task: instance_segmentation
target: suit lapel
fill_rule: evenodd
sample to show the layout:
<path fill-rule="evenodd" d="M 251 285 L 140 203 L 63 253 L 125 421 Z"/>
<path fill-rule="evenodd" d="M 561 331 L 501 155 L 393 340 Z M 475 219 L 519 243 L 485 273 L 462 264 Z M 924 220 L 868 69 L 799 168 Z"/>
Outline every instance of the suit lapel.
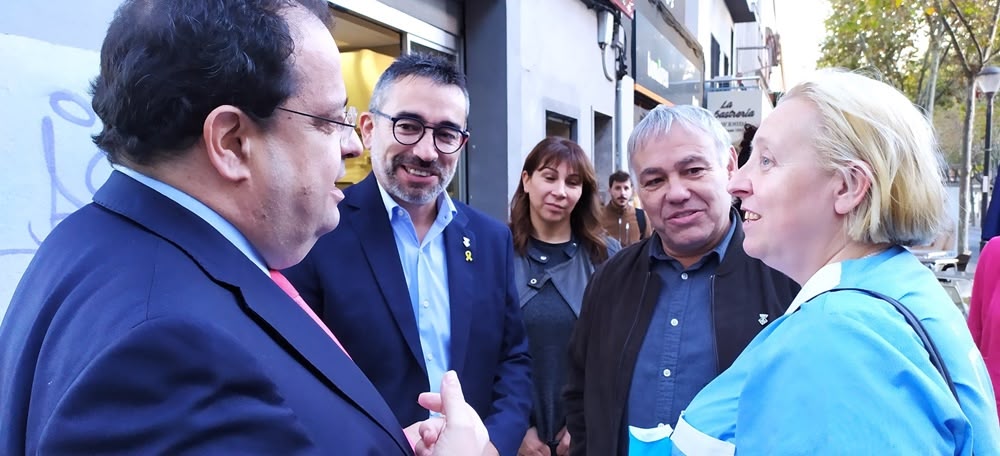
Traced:
<path fill-rule="evenodd" d="M 395 239 L 386 208 L 372 173 L 366 179 L 350 188 L 345 202 L 352 213 L 347 218 L 359 241 L 385 302 L 391 313 L 412 354 L 426 374 L 426 368 L 412 305 Z"/>
<path fill-rule="evenodd" d="M 329 387 L 340 392 L 390 434 L 405 452 L 409 445 L 400 439 L 400 425 L 384 401 L 356 364 L 345 355 L 316 323 L 280 288 L 261 273 L 261 277 L 244 282 L 239 286 L 249 314 L 276 339 L 292 347 L 300 356 L 300 361 L 316 375 L 326 380 Z"/>
<path fill-rule="evenodd" d="M 444 230 L 445 253 L 448 272 L 448 280 L 451 326 L 450 356 L 452 369 L 461 372 L 464 366 L 467 345 L 470 334 L 470 326 L 474 310 L 475 273 L 478 268 L 477 258 L 478 247 L 475 234 L 468 229 L 468 218 L 459 207 L 455 217 Z M 480 252 L 481 258 L 487 257 Z"/>
<path fill-rule="evenodd" d="M 398 422 L 374 387 L 355 364 L 344 354 L 312 319 L 260 269 L 212 226 L 172 200 L 116 171 L 94 197 L 95 203 L 130 219 L 152 231 L 187 253 L 209 276 L 241 297 L 248 315 L 280 344 L 290 347 L 299 361 L 332 389 L 341 393 L 382 427 L 406 453 L 411 452 L 400 431 Z"/>

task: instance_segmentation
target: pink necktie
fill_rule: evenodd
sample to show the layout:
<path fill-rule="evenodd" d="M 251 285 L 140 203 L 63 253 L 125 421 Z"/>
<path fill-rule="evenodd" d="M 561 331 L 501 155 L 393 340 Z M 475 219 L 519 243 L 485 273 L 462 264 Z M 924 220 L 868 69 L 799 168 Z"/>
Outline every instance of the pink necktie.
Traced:
<path fill-rule="evenodd" d="M 312 318 L 315 323 L 321 327 L 324 331 L 348 357 L 352 359 L 349 354 L 336 337 L 322 321 L 318 317 L 303 299 L 291 283 L 277 270 L 270 270 L 270 275 L 273 281 L 287 294 Z M 404 434 L 412 450 L 414 450 L 418 437 L 410 438 L 412 436 Z"/>
<path fill-rule="evenodd" d="M 312 319 L 336 344 L 350 359 L 350 356 L 336 337 L 330 330 L 318 317 L 302 298 L 292 284 L 277 270 L 270 270 L 270 275 L 273 281 L 298 304 L 300 308 L 309 315 Z"/>

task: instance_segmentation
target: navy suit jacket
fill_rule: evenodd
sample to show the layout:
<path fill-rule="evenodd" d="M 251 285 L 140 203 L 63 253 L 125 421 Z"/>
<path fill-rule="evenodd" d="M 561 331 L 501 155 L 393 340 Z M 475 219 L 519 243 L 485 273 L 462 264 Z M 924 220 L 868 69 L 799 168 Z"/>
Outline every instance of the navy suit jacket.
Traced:
<path fill-rule="evenodd" d="M 428 412 L 416 403 L 418 393 L 430 390 L 415 317 L 388 214 L 373 174 L 347 189 L 341 205 L 341 227 L 322 237 L 303 262 L 285 272 L 305 300 L 316 310 L 389 404 L 403 426 L 427 418 Z M 515 455 L 527 429 L 531 402 L 530 359 L 513 276 L 512 236 L 508 227 L 457 201 L 457 213 L 444 231 L 451 315 L 450 368 L 459 374 L 466 400 L 483 417 L 494 445 L 503 456 Z M 465 250 L 471 251 L 473 262 L 466 261 Z M 468 238 L 470 247 L 466 249 L 463 238 Z"/>
<path fill-rule="evenodd" d="M 325 334 L 267 275 L 209 224 L 165 196 L 116 171 L 89 204 L 63 221 L 42 244 L 15 292 L 0 335 L 0 454 L 295 454 L 404 455 L 412 454 L 397 420 L 370 382 Z"/>

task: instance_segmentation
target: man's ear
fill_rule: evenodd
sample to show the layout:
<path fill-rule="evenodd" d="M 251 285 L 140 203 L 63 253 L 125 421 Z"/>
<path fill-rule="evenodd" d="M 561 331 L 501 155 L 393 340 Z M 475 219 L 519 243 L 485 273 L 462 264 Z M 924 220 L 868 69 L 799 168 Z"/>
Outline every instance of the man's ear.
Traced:
<path fill-rule="evenodd" d="M 726 162 L 726 167 L 729 178 L 732 178 L 733 173 L 735 172 L 738 167 L 738 154 L 735 148 L 730 144 L 725 158 Z"/>
<path fill-rule="evenodd" d="M 241 109 L 228 105 L 223 105 L 212 110 L 206 118 L 203 128 L 203 139 L 207 156 L 210 162 L 220 176 L 231 181 L 241 181 L 250 177 L 250 164 L 251 144 L 258 139 L 259 126 L 253 121 Z"/>
<path fill-rule="evenodd" d="M 371 113 L 366 111 L 359 114 L 358 121 L 363 148 L 370 150 L 371 142 L 371 138 L 374 127 L 375 116 Z"/>
<path fill-rule="evenodd" d="M 863 163 L 856 163 L 848 168 L 839 171 L 835 173 L 836 178 L 836 191 L 834 205 L 835 212 L 840 215 L 844 215 L 848 214 L 861 204 L 868 194 L 871 186 L 871 172 L 867 165 Z"/>

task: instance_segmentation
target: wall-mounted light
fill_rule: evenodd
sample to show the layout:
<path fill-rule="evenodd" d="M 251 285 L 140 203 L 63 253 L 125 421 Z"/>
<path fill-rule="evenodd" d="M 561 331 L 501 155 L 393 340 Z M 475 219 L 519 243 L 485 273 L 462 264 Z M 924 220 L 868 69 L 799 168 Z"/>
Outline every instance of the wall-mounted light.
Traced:
<path fill-rule="evenodd" d="M 601 10 L 597 12 L 597 40 L 599 45 L 602 50 L 606 48 L 612 41 L 616 25 L 612 12 L 607 10 Z"/>

